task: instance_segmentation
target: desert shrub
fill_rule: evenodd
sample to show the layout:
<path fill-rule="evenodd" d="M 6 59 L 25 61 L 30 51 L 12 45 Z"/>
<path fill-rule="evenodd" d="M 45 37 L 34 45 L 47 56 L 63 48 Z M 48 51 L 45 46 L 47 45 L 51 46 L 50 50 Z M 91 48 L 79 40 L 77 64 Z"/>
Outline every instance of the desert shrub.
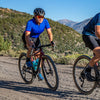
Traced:
<path fill-rule="evenodd" d="M 7 40 L 4 41 L 4 39 L 1 35 L 0 38 L 0 51 L 3 50 L 8 51 L 6 50 L 10 49 L 11 44 L 12 43 Z"/>

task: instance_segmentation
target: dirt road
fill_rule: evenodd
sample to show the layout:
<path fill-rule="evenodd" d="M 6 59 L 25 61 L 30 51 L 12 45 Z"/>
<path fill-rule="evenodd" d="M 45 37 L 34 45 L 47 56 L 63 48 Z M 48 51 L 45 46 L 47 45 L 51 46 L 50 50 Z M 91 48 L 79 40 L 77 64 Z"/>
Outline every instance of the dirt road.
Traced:
<path fill-rule="evenodd" d="M 58 71 L 59 79 L 59 89 L 58 87 L 57 91 L 53 91 L 49 90 L 45 82 L 46 81 L 38 81 L 38 79 L 34 79 L 36 80 L 31 84 L 25 84 L 21 78 L 18 69 L 18 60 L 14 58 L 8 57 L 6 57 L 0 56 L 0 100 L 100 100 L 100 88 L 96 88 L 92 94 L 87 96 L 88 95 L 83 95 L 79 93 L 74 84 L 72 76 L 72 66 L 68 65 L 56 65 Z"/>

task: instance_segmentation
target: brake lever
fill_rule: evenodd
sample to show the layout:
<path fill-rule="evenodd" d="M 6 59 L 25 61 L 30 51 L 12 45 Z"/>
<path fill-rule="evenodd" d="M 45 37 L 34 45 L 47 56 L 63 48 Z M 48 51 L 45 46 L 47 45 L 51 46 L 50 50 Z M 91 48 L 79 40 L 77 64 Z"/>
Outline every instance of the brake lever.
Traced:
<path fill-rule="evenodd" d="M 52 51 L 55 51 L 55 46 L 56 45 L 52 46 Z"/>

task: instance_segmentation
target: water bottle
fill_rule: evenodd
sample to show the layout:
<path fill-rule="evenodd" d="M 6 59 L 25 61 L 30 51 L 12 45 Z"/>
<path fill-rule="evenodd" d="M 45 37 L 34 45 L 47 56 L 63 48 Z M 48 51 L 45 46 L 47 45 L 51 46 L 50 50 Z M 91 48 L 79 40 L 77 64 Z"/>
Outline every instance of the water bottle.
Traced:
<path fill-rule="evenodd" d="M 39 58 L 36 59 L 36 64 L 38 65 L 39 62 Z"/>
<path fill-rule="evenodd" d="M 38 62 L 39 62 L 39 58 L 35 59 L 37 60 L 32 61 L 35 72 L 37 70 Z"/>

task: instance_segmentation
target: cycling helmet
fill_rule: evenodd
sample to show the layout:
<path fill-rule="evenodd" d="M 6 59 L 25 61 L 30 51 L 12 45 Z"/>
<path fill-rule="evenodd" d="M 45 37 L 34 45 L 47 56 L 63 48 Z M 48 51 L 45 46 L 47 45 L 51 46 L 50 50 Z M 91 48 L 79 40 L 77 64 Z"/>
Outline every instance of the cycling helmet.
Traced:
<path fill-rule="evenodd" d="M 41 8 L 36 8 L 34 11 L 34 15 L 37 16 L 35 15 L 44 16 L 45 15 L 45 11 Z"/>

